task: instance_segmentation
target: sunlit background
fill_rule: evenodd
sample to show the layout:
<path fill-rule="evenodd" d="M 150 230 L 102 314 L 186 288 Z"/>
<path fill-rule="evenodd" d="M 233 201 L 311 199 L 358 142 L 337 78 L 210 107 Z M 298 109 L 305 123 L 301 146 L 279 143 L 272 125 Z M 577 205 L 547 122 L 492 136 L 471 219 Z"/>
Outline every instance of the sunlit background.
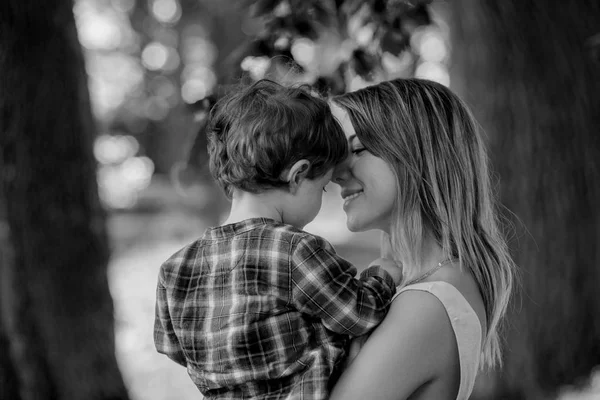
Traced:
<path fill-rule="evenodd" d="M 93 109 L 102 129 L 93 149 L 99 164 L 99 185 L 103 202 L 111 209 L 130 209 L 136 206 L 140 193 L 150 185 L 154 173 L 167 174 L 174 164 L 185 157 L 186 135 L 193 131 L 195 122 L 189 118 L 192 113 L 191 106 L 212 94 L 218 80 L 214 70 L 219 50 L 211 38 L 218 28 L 204 22 L 205 18 L 182 20 L 182 6 L 179 0 L 148 0 L 147 5 L 134 0 L 77 0 L 74 9 L 80 42 L 85 51 Z M 300 73 L 275 62 L 268 56 L 245 56 L 239 66 L 256 80 L 267 76 L 292 83 L 301 82 L 313 83 L 318 77 L 331 73 L 359 47 L 366 48 L 372 43 L 376 25 L 365 23 L 358 14 L 348 25 L 348 38 L 332 30 L 320 35 L 316 42 L 307 38 L 280 38 L 274 46 L 289 49 L 294 59 L 304 70 Z M 403 76 L 414 76 L 432 79 L 449 86 L 449 75 L 445 64 L 449 55 L 447 26 L 437 14 L 436 25 L 415 27 L 410 37 L 410 50 L 399 53 L 383 52 L 382 67 L 369 82 L 356 73 L 345 76 L 348 90 L 353 90 L 378 81 Z M 175 124 L 187 132 L 169 132 L 170 122 L 182 113 L 189 113 L 187 121 Z M 253 35 L 259 21 L 249 17 L 242 21 L 244 34 Z M 174 137 L 157 161 L 158 144 L 169 141 L 168 137 Z M 205 11 L 210 10 L 211 1 L 207 3 Z M 156 171 L 156 162 L 161 164 Z"/>
<path fill-rule="evenodd" d="M 84 49 L 93 109 L 98 128 L 94 151 L 98 166 L 98 186 L 101 199 L 108 211 L 113 257 L 109 268 L 111 289 L 116 311 L 117 357 L 132 398 L 138 400 L 196 399 L 201 397 L 183 368 L 155 352 L 152 337 L 156 275 L 161 263 L 174 252 L 201 235 L 205 228 L 219 222 L 227 211 L 227 204 L 210 179 L 201 154 L 202 138 L 198 136 L 211 98 L 219 88 L 236 83 L 228 79 L 231 70 L 243 72 L 253 80 L 267 77 L 286 83 L 326 81 L 331 87 L 350 91 L 379 81 L 400 77 L 416 76 L 451 85 L 447 68 L 451 53 L 443 3 L 434 2 L 427 17 L 417 14 L 402 27 L 403 37 L 379 36 L 378 25 L 369 20 L 368 10 L 359 9 L 348 20 L 344 29 L 321 29 L 317 35 L 281 35 L 272 42 L 272 54 L 261 54 L 252 38 L 261 36 L 265 25 L 265 18 L 255 17 L 233 1 L 205 0 L 76 0 L 74 10 L 80 43 Z M 361 268 L 378 255 L 378 236 L 374 233 L 352 234 L 347 231 L 338 189 L 330 184 L 321 213 L 306 229 L 326 238 L 339 248 L 339 252 Z M 599 398 L 599 392 L 576 394 L 566 391 L 563 399 Z M 376 63 L 371 61 L 373 45 L 384 49 Z M 291 11 L 284 5 L 275 10 L 275 16 L 286 17 Z M 486 385 L 484 376 L 477 385 Z"/>

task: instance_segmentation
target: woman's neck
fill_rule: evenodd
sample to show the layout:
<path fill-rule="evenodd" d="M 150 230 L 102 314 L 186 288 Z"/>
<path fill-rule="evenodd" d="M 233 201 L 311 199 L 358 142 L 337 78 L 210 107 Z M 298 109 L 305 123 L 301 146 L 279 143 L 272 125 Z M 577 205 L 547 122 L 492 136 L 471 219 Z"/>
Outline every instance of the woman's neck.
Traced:
<path fill-rule="evenodd" d="M 440 244 L 432 237 L 429 234 L 424 240 L 421 249 L 421 259 L 419 265 L 411 265 L 410 270 L 414 271 L 425 272 L 436 266 L 441 262 L 446 261 L 449 257 L 449 255 L 445 253 Z"/>

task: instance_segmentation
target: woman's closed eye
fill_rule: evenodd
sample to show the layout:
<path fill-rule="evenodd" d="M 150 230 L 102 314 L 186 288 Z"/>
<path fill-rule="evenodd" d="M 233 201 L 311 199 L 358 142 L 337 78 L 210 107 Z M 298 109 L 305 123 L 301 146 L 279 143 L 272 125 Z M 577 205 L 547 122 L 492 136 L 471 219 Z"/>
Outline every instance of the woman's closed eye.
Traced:
<path fill-rule="evenodd" d="M 350 146 L 350 150 L 352 154 L 357 156 L 359 155 L 366 150 L 365 146 L 363 145 L 356 135 L 352 135 L 349 141 Z"/>

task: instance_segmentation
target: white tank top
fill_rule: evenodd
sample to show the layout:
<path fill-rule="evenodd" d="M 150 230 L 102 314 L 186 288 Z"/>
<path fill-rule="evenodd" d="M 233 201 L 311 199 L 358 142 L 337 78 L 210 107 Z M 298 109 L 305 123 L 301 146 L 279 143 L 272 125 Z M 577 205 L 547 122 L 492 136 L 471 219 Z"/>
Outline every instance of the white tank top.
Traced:
<path fill-rule="evenodd" d="M 460 364 L 460 385 L 456 400 L 467 400 L 472 392 L 477 374 L 482 350 L 482 342 L 481 324 L 475 311 L 461 293 L 452 285 L 446 282 L 440 281 L 413 284 L 400 289 L 391 300 L 393 300 L 400 294 L 405 291 L 414 290 L 424 291 L 432 294 L 441 302 L 445 309 L 451 323 L 456 338 Z"/>

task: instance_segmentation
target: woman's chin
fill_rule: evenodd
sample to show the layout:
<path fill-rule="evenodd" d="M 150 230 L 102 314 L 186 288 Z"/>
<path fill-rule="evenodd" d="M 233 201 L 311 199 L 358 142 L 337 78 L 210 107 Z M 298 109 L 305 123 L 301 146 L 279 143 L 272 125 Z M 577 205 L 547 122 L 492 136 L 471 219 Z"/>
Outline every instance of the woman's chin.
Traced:
<path fill-rule="evenodd" d="M 349 231 L 354 232 L 360 232 L 364 230 L 364 228 L 360 222 L 350 216 L 347 216 L 347 222 L 346 224 Z"/>
<path fill-rule="evenodd" d="M 359 232 L 360 232 L 360 231 L 356 229 L 352 226 L 347 224 L 347 227 L 349 231 L 354 233 Z"/>
<path fill-rule="evenodd" d="M 347 219 L 346 223 L 347 229 L 351 232 L 363 232 L 373 230 L 380 230 L 389 234 L 390 229 L 389 222 L 383 224 L 381 221 L 372 219 L 364 219 L 356 218 L 355 216 L 347 214 Z"/>

